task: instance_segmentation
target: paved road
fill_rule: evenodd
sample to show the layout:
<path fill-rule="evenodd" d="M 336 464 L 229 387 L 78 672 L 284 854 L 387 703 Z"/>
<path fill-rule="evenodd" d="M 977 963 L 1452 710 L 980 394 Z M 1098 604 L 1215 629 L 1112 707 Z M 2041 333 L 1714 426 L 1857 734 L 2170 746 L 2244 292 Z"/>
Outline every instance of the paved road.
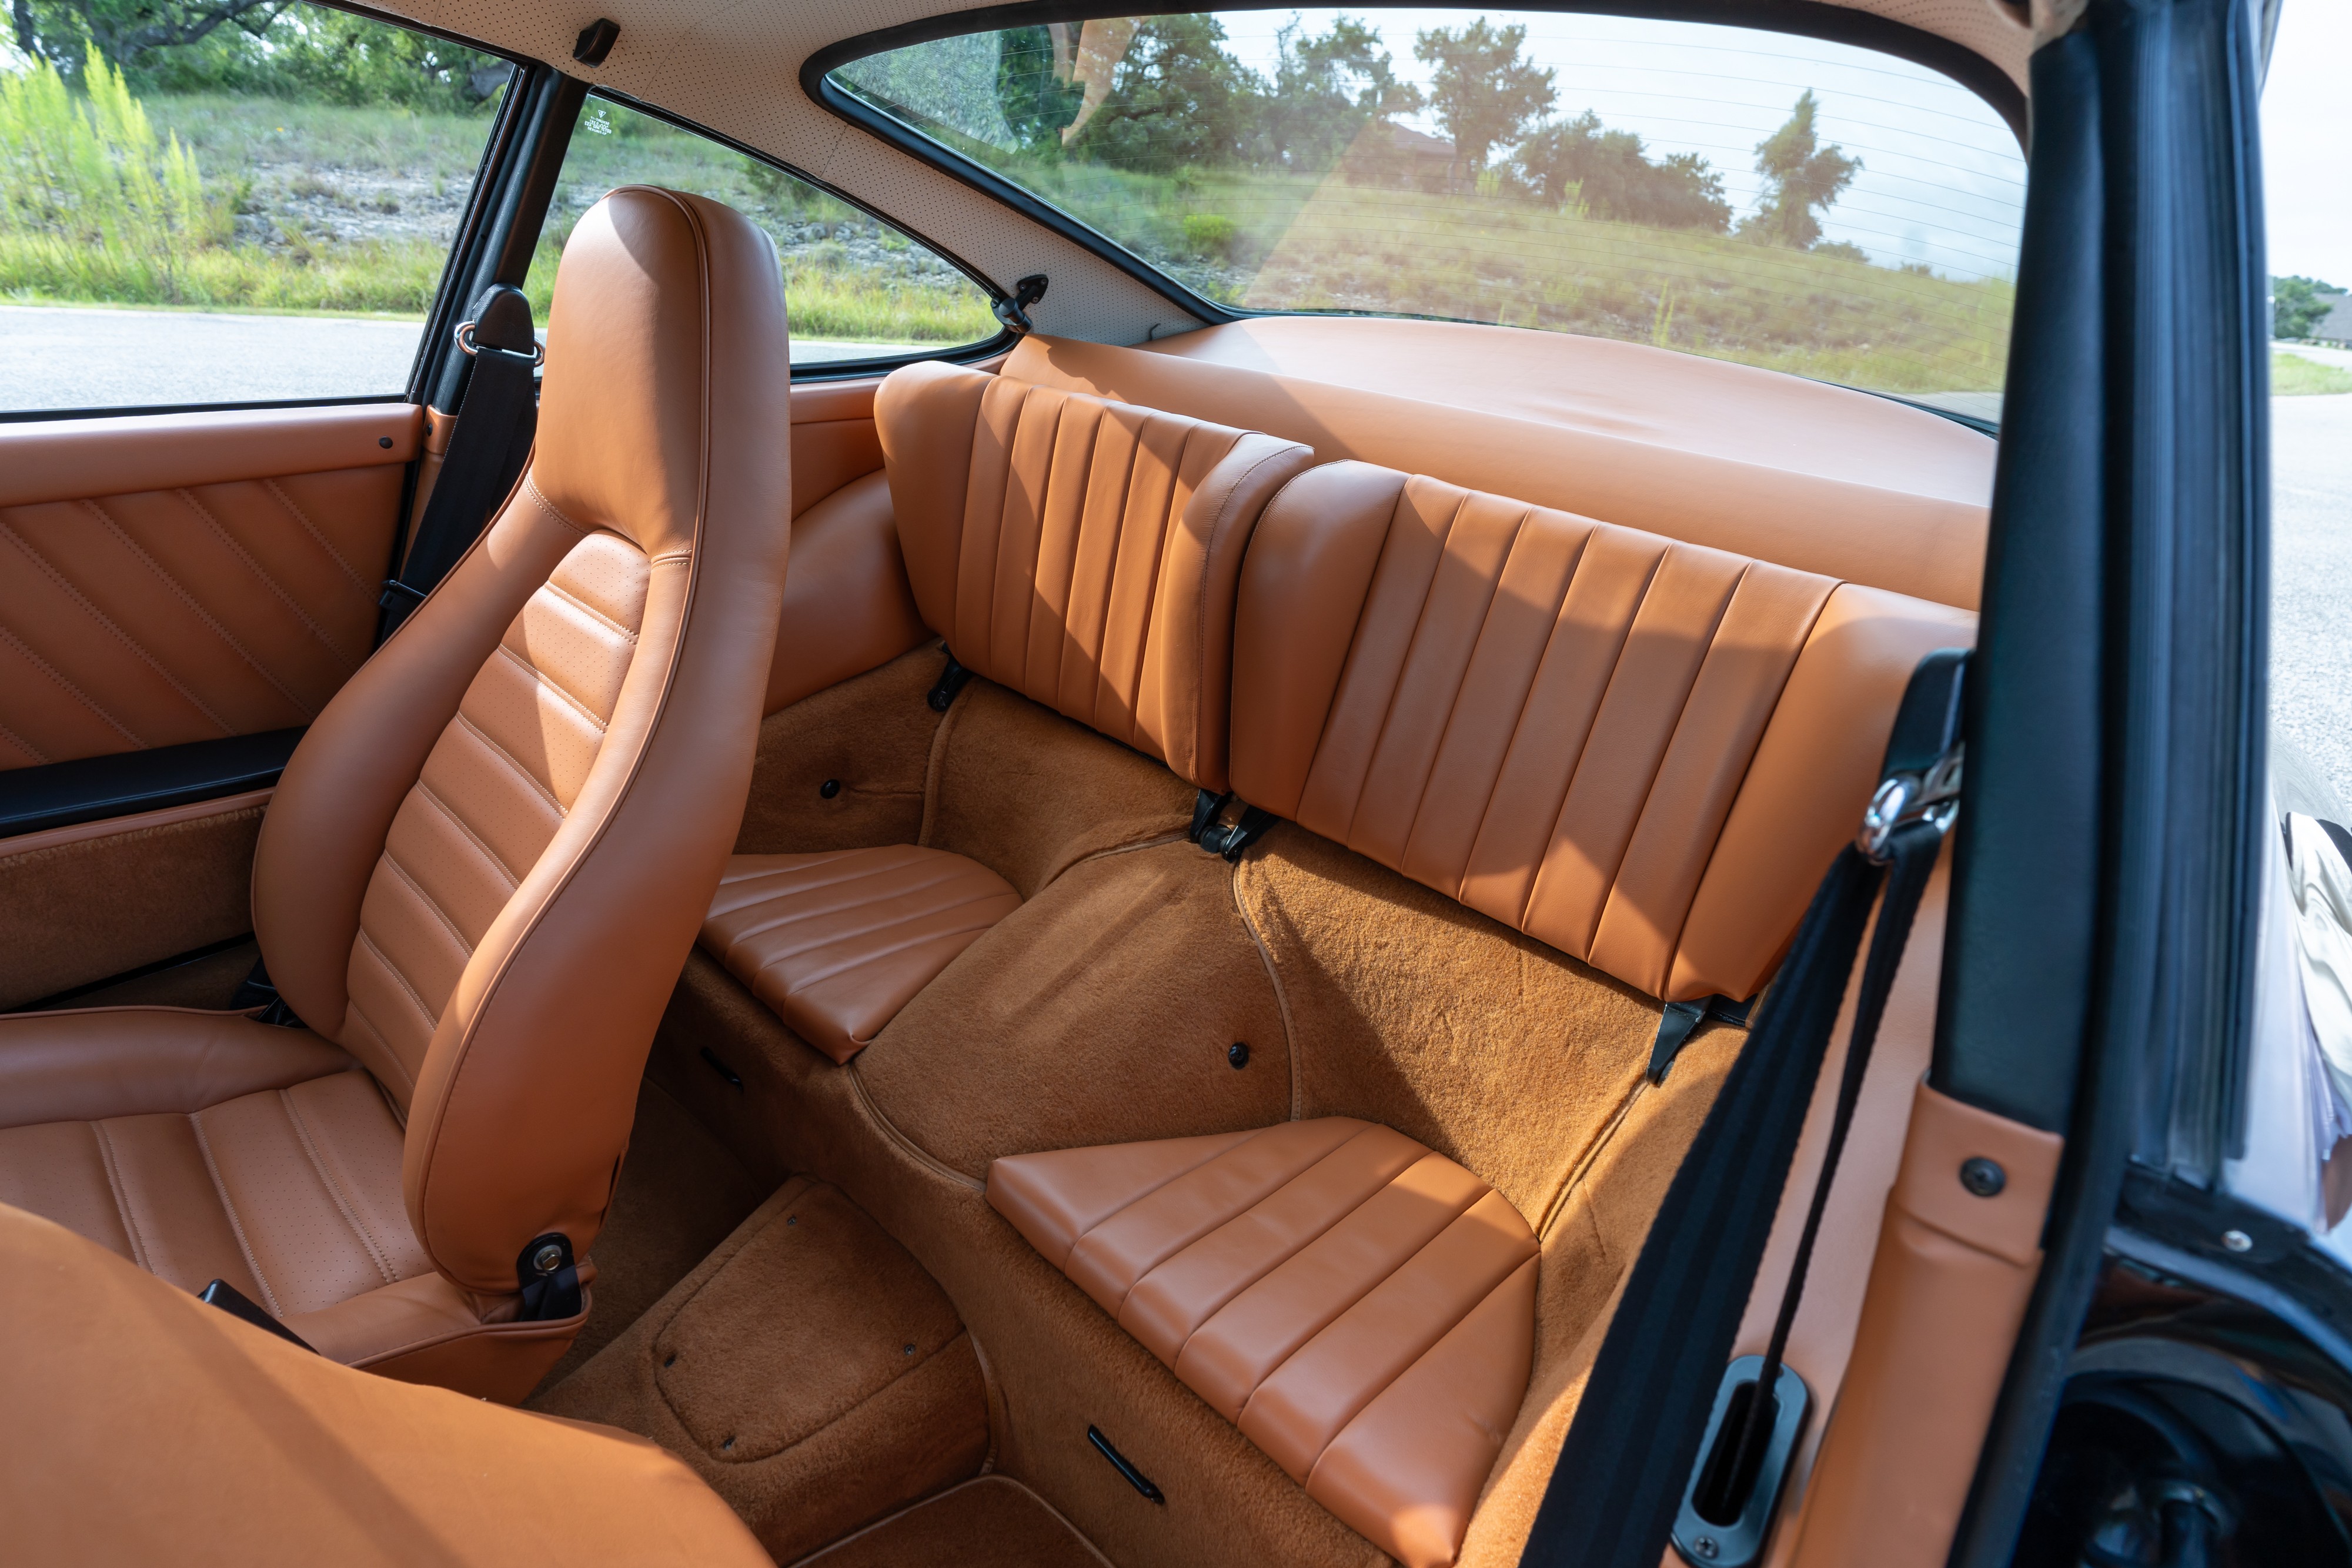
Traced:
<path fill-rule="evenodd" d="M 2332 789 L 2338 808 L 2352 803 L 2352 393 L 2273 399 L 2273 715 L 2283 769 L 2293 770 L 2298 751 Z M 2352 370 L 2352 351 L 2297 348 L 2287 351 Z"/>
<path fill-rule="evenodd" d="M 327 317 L 289 317 L 41 307 L 0 307 L 0 410 L 68 410 L 156 404 L 266 401 L 398 394 L 405 389 L 422 329 L 418 322 Z M 803 340 L 793 342 L 794 358 L 803 363 L 866 357 L 901 347 Z"/>

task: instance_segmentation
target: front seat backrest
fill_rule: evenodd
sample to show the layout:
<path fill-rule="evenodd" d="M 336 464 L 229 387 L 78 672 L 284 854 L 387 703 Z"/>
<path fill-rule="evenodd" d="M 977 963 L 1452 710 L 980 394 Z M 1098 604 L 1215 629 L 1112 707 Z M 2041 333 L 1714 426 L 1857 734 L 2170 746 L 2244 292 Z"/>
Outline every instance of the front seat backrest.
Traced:
<path fill-rule="evenodd" d="M 562 1232 L 583 1255 L 600 1228 L 631 1126 L 637 1084 L 654 1030 L 715 890 L 745 802 L 782 591 L 789 523 L 789 358 L 778 260 L 765 235 L 737 213 L 698 197 L 625 186 L 585 214 L 567 243 L 555 286 L 536 447 L 520 486 L 447 579 L 323 711 L 288 766 L 260 836 L 254 879 L 254 926 L 286 1004 L 368 1067 L 405 1116 L 403 1186 L 414 1233 L 442 1274 L 478 1293 L 515 1291 L 518 1252 L 541 1233 Z"/>
<path fill-rule="evenodd" d="M 929 361 L 896 371 L 877 392 L 876 417 L 908 575 L 921 616 L 964 667 L 1160 759 L 1192 784 L 1218 791 L 1226 789 L 1233 608 L 1248 536 L 1269 498 L 1315 460 L 1309 448 L 1274 437 Z"/>

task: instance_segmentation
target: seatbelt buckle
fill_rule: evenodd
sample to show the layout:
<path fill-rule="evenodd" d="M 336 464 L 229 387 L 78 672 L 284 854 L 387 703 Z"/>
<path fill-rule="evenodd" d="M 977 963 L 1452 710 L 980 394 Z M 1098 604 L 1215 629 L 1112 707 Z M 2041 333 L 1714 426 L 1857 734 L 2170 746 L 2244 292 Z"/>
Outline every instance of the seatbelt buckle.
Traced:
<path fill-rule="evenodd" d="M 1969 650 L 1955 648 L 1930 653 L 1913 672 L 1892 726 L 1880 783 L 1864 814 L 1853 843 L 1858 852 L 1874 863 L 1883 865 L 1890 859 L 1889 841 L 1898 828 L 1924 821 L 1940 836 L 1948 832 L 1958 812 L 1963 774 L 1962 700 Z"/>
<path fill-rule="evenodd" d="M 1940 836 L 1948 832 L 1958 810 L 1965 747 L 1957 743 L 1924 774 L 1899 774 L 1885 779 L 1866 809 L 1854 841 L 1857 849 L 1874 864 L 1885 864 L 1890 857 L 1889 841 L 1898 827 L 1925 821 Z"/>

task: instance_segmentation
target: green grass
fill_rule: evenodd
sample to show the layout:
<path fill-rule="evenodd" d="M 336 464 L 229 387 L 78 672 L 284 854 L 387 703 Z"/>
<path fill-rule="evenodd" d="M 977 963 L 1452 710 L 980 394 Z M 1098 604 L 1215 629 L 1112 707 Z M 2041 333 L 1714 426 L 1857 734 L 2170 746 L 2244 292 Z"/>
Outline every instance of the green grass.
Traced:
<path fill-rule="evenodd" d="M 2272 393 L 2278 396 L 2319 395 L 2352 393 L 2352 371 L 2292 354 L 2273 350 L 2272 357 Z"/>
<path fill-rule="evenodd" d="M 212 94 L 155 97 L 145 101 L 146 139 L 100 124 L 71 90 L 0 71 L 0 84 L 28 83 L 41 90 L 0 141 L 0 193 L 26 198 L 0 204 L 0 298 L 25 304 L 101 304 L 291 313 L 361 313 L 421 318 L 429 306 L 488 130 L 488 116 L 335 106 Z M 993 337 L 1000 329 L 980 288 L 864 214 L 738 153 L 611 105 L 591 109 L 610 132 L 576 134 L 527 289 L 544 323 L 562 245 L 581 213 L 617 183 L 654 183 L 706 193 L 751 214 L 779 243 L 793 330 L 801 336 L 881 343 L 960 344 Z M 185 183 L 188 159 L 201 184 L 160 229 L 125 179 L 143 169 Z M 10 149 L 72 148 L 66 166 L 29 169 Z"/>
<path fill-rule="evenodd" d="M 174 132 L 196 155 L 208 179 L 225 183 L 255 165 L 289 164 L 361 171 L 437 180 L 461 187 L 473 179 L 492 122 L 489 104 L 475 116 L 425 113 L 395 107 L 348 107 L 268 99 L 206 94 L 151 97 L 144 102 L 158 129 Z"/>
<path fill-rule="evenodd" d="M 1021 158 L 972 145 L 971 152 L 1224 303 L 1261 309 L 1360 311 L 1443 317 L 1648 342 L 1825 380 L 1897 392 L 1998 391 L 2004 372 L 2013 287 L 2004 280 L 1970 282 L 1756 244 L 1710 233 L 1605 222 L 1496 195 L 1436 194 L 1288 174 L 1199 171 L 1158 175 Z"/>

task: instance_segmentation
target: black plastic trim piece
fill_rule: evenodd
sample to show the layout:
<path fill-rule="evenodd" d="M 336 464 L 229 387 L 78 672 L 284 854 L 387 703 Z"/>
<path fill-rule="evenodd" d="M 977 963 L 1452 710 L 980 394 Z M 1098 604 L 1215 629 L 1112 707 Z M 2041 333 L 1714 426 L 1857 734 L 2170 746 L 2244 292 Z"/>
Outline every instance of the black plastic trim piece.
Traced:
<path fill-rule="evenodd" d="M 1719 1568 L 1746 1568 L 1762 1553 L 1788 1475 L 1790 1462 L 1812 1409 L 1811 1392 L 1800 1375 L 1783 1362 L 1774 1380 L 1774 1406 L 1769 1437 L 1743 1487 L 1740 1478 L 1728 1474 L 1765 1358 L 1753 1354 L 1738 1357 L 1727 1366 L 1670 1538 L 1686 1561 Z M 1738 1504 L 1728 1520 L 1708 1517 L 1731 1501 Z"/>
<path fill-rule="evenodd" d="M 0 423 L 19 423 L 60 421 L 158 416 L 174 414 L 306 409 L 377 404 L 412 406 L 415 400 L 403 393 L 386 393 L 309 399 L 136 405 L 52 410 L 44 409 L 0 411 Z"/>
<path fill-rule="evenodd" d="M 253 934 L 249 931 L 207 945 L 117 973 L 5 1009 L 7 1013 L 28 1013 L 52 1010 L 76 999 L 123 983 L 172 970 L 254 943 Z M 241 1010 L 240 1005 L 233 1000 L 230 1010 Z"/>
<path fill-rule="evenodd" d="M 726 1064 L 710 1047 L 705 1046 L 699 1050 L 699 1059 L 709 1066 L 731 1087 L 739 1091 L 744 1089 L 744 1081 L 739 1073 Z"/>
<path fill-rule="evenodd" d="M 0 771 L 0 838 L 215 799 L 274 784 L 306 730 L 298 727 Z"/>
<path fill-rule="evenodd" d="M 316 1349 L 264 1309 L 222 1280 L 215 1279 L 197 1295 L 199 1301 L 220 1310 L 231 1316 L 315 1354 Z"/>
<path fill-rule="evenodd" d="M 1241 310 L 1216 303 L 1162 272 L 1107 235 L 827 79 L 831 72 L 859 58 L 945 37 L 1111 15 L 1099 5 L 1060 0 L 1023 0 L 1019 3 L 952 12 L 844 39 L 813 53 L 802 65 L 799 82 L 810 99 L 845 121 L 934 168 L 1103 260 L 1207 325 L 1293 312 Z M 2005 121 L 2022 147 L 2029 142 L 2026 96 L 1999 67 L 1955 43 L 1878 16 L 1817 0 L 1597 0 L 1592 5 L 1553 2 L 1522 9 L 1712 24 L 1791 34 L 1873 49 L 1937 71 L 1982 98 Z M 1187 14 L 1148 7 L 1118 15 L 1149 16 Z"/>
<path fill-rule="evenodd" d="M 1089 1443 L 1110 1462 L 1122 1477 L 1141 1495 L 1152 1503 L 1164 1505 L 1166 1499 L 1160 1489 L 1141 1472 L 1093 1425 L 1089 1425 L 1087 1434 Z"/>

